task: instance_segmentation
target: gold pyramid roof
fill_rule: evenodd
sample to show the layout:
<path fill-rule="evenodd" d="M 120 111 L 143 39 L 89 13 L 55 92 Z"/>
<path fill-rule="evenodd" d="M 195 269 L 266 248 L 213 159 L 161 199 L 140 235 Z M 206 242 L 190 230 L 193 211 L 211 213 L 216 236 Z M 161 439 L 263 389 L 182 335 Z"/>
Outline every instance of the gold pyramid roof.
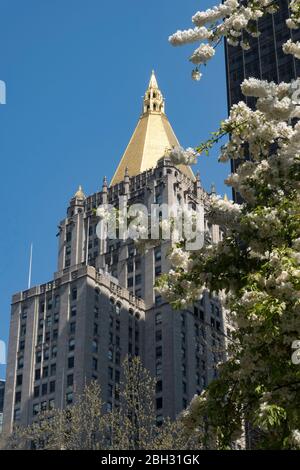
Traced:
<path fill-rule="evenodd" d="M 154 71 L 152 73 L 149 85 L 144 97 L 143 108 L 143 112 L 115 173 L 110 184 L 114 185 L 123 181 L 126 168 L 128 169 L 129 176 L 135 176 L 147 170 L 156 166 L 158 161 L 165 155 L 167 150 L 175 146 L 179 146 L 179 143 L 164 111 L 164 99 L 158 87 Z M 193 172 L 189 166 L 182 165 L 178 165 L 178 168 L 191 179 L 195 179 Z"/>

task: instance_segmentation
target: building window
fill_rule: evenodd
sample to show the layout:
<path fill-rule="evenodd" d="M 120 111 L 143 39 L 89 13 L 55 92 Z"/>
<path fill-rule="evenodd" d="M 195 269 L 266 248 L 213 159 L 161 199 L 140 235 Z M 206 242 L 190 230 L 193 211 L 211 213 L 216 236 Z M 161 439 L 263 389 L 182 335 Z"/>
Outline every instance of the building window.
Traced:
<path fill-rule="evenodd" d="M 40 410 L 40 404 L 38 403 L 36 404 L 34 404 L 33 407 L 33 416 L 35 416 L 39 414 Z"/>
<path fill-rule="evenodd" d="M 97 371 L 98 367 L 98 360 L 95 358 L 93 358 L 92 361 L 92 369 L 95 371 Z"/>
<path fill-rule="evenodd" d="M 156 393 L 158 393 L 162 392 L 163 386 L 162 380 L 158 380 L 156 383 Z"/>
<path fill-rule="evenodd" d="M 156 346 L 156 358 L 161 358 L 162 356 L 162 346 L 158 346 L 157 348 Z"/>
<path fill-rule="evenodd" d="M 155 262 L 157 262 L 161 261 L 161 249 L 162 248 L 159 247 L 155 248 L 154 252 Z"/>
<path fill-rule="evenodd" d="M 52 336 L 52 340 L 55 341 L 57 340 L 58 336 L 58 330 L 56 329 L 54 330 L 53 331 Z"/>
<path fill-rule="evenodd" d="M 69 341 L 69 352 L 71 352 L 75 350 L 75 339 L 73 338 L 72 337 Z"/>
<path fill-rule="evenodd" d="M 162 397 L 160 397 L 156 399 L 156 408 L 157 410 L 162 409 L 163 405 L 163 401 Z"/>
<path fill-rule="evenodd" d="M 43 383 L 42 386 L 42 396 L 47 395 L 48 391 L 48 385 L 47 383 Z"/>
<path fill-rule="evenodd" d="M 69 387 L 73 386 L 74 378 L 73 374 L 71 374 L 67 376 L 67 387 Z"/>
<path fill-rule="evenodd" d="M 94 309 L 94 318 L 97 319 L 98 319 L 99 315 L 99 310 L 98 306 L 95 306 Z"/>
<path fill-rule="evenodd" d="M 121 371 L 117 370 L 115 372 L 115 382 L 118 383 L 120 382 L 120 372 Z"/>
<path fill-rule="evenodd" d="M 19 386 L 21 386 L 23 381 L 23 375 L 19 374 L 21 375 L 17 375 L 16 381 L 16 385 Z"/>
<path fill-rule="evenodd" d="M 15 402 L 16 404 L 21 402 L 21 393 L 19 390 L 17 393 L 16 391 L 15 398 Z"/>
<path fill-rule="evenodd" d="M 71 312 L 71 317 L 75 317 L 77 313 L 77 309 L 76 306 L 71 306 L 71 310 L 70 314 Z"/>
<path fill-rule="evenodd" d="M 117 365 L 121 365 L 120 364 L 121 359 L 120 352 L 116 352 L 115 358 L 115 362 Z"/>
<path fill-rule="evenodd" d="M 56 383 L 55 381 L 51 381 L 49 385 L 49 393 L 54 393 L 55 391 L 55 387 Z"/>
<path fill-rule="evenodd" d="M 36 352 L 36 363 L 41 363 L 42 354 L 41 351 L 37 351 L 39 352 Z"/>
<path fill-rule="evenodd" d="M 112 403 L 111 402 L 107 402 L 106 405 L 106 410 L 107 412 L 111 412 L 112 410 Z"/>
<path fill-rule="evenodd" d="M 73 392 L 70 392 L 66 394 L 66 403 L 67 405 L 71 405 L 73 402 Z"/>
<path fill-rule="evenodd" d="M 161 376 L 162 374 L 162 364 L 161 362 L 157 362 L 156 365 L 156 376 Z"/>
<path fill-rule="evenodd" d="M 161 270 L 161 266 L 159 265 L 160 266 L 156 266 L 155 269 L 155 275 L 156 277 L 160 276 L 162 271 Z"/>
<path fill-rule="evenodd" d="M 35 386 L 34 389 L 34 398 L 38 398 L 40 394 L 40 388 L 39 386 Z"/>
<path fill-rule="evenodd" d="M 36 369 L 35 372 L 35 380 L 39 380 L 41 376 L 41 371 L 40 369 Z"/>
<path fill-rule="evenodd" d="M 50 373 L 51 377 L 52 376 L 56 375 L 56 364 L 51 364 Z"/>
<path fill-rule="evenodd" d="M 26 320 L 27 318 L 28 312 L 27 308 L 24 308 L 22 311 L 22 312 L 21 316 L 22 320 Z"/>
<path fill-rule="evenodd" d="M 133 277 L 129 277 L 131 278 L 128 278 L 127 282 L 127 286 L 128 288 L 133 287 Z"/>
<path fill-rule="evenodd" d="M 50 353 L 49 348 L 46 348 L 44 351 L 43 355 L 44 361 L 47 361 L 49 358 Z"/>
<path fill-rule="evenodd" d="M 108 358 L 111 362 L 113 359 L 113 353 L 111 349 L 109 349 L 108 352 Z"/>
<path fill-rule="evenodd" d="M 187 392 L 187 384 L 184 380 L 182 383 L 182 388 L 183 394 L 186 394 Z"/>
<path fill-rule="evenodd" d="M 93 334 L 96 335 L 98 334 L 98 324 L 96 323 L 94 323 Z"/>
<path fill-rule="evenodd" d="M 141 282 L 142 278 L 140 274 L 139 274 L 135 276 L 135 284 L 137 285 L 141 284 Z"/>
<path fill-rule="evenodd" d="M 134 266 L 132 261 L 129 261 L 127 267 L 127 271 L 128 273 L 132 273 L 133 271 L 133 266 Z"/>
<path fill-rule="evenodd" d="M 110 367 L 108 369 L 108 376 L 109 380 L 113 380 L 113 369 L 114 368 Z"/>
<path fill-rule="evenodd" d="M 41 411 L 45 412 L 47 409 L 47 401 L 43 401 L 41 404 Z"/>
<path fill-rule="evenodd" d="M 77 299 L 77 288 L 73 288 L 71 294 L 72 301 L 76 301 Z"/>
<path fill-rule="evenodd" d="M 74 368 L 74 356 L 70 357 L 68 359 L 68 367 L 69 369 Z"/>
<path fill-rule="evenodd" d="M 76 322 L 72 322 L 71 324 L 70 322 L 70 334 L 75 334 L 76 330 Z"/>
<path fill-rule="evenodd" d="M 20 336 L 25 336 L 26 334 L 26 325 L 22 325 L 20 329 Z"/>
<path fill-rule="evenodd" d="M 57 346 L 53 346 L 52 349 L 51 356 L 52 358 L 56 358 L 57 356 Z"/>
<path fill-rule="evenodd" d="M 156 339 L 156 341 L 161 341 L 162 339 L 162 330 L 157 330 L 155 335 Z"/>
<path fill-rule="evenodd" d="M 161 324 L 162 322 L 162 316 L 161 312 L 157 312 L 159 313 L 156 313 L 155 317 L 155 321 L 156 325 Z"/>
<path fill-rule="evenodd" d="M 141 298 L 142 296 L 142 290 L 140 289 L 136 289 L 135 291 L 135 295 L 137 298 Z"/>
<path fill-rule="evenodd" d="M 48 376 L 49 369 L 48 366 L 44 366 L 46 367 L 43 367 L 43 378 L 47 378 Z"/>
<path fill-rule="evenodd" d="M 95 340 L 93 340 L 92 345 L 92 353 L 97 354 L 98 352 L 98 342 Z"/>
<path fill-rule="evenodd" d="M 14 412 L 14 420 L 15 422 L 20 420 L 21 414 L 20 409 L 15 409 Z"/>
<path fill-rule="evenodd" d="M 53 410 L 55 407 L 55 401 L 54 399 L 50 399 L 49 402 L 49 410 Z"/>

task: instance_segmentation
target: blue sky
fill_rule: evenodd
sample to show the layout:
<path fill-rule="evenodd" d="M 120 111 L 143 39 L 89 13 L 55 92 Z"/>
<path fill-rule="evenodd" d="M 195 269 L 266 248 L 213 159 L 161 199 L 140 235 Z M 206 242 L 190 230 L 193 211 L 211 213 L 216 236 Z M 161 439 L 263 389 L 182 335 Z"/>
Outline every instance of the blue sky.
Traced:
<path fill-rule="evenodd" d="M 96 0 L 0 0 L 0 79 L 7 83 L 7 105 L 0 105 L 0 139 L 1 201 L 0 326 L 0 339 L 7 341 L 12 293 L 25 289 L 27 284 L 30 242 L 34 244 L 32 284 L 39 284 L 51 279 L 56 268 L 57 240 L 55 236 L 58 222 L 64 217 L 69 200 L 80 183 L 87 194 L 100 189 L 104 174 L 110 179 L 134 129 L 141 110 L 141 99 L 149 80 L 151 69 L 155 69 L 159 85 L 166 99 L 166 112 L 178 138 L 183 146 L 194 146 L 207 138 L 227 112 L 225 78 L 224 52 L 221 45 L 215 58 L 206 69 L 202 80 L 197 83 L 190 79 L 191 65 L 186 61 L 194 46 L 174 48 L 168 44 L 167 37 L 176 30 L 191 26 L 190 18 L 195 11 L 212 5 L 214 1 L 174 0 L 116 0 L 112 2 Z M 211 182 L 215 182 L 220 193 L 226 191 L 223 181 L 229 171 L 228 166 L 217 163 L 217 148 L 210 157 L 203 157 L 198 165 L 204 187 L 209 190 Z M 0 378 L 4 377 L 4 367 L 0 365 Z"/>

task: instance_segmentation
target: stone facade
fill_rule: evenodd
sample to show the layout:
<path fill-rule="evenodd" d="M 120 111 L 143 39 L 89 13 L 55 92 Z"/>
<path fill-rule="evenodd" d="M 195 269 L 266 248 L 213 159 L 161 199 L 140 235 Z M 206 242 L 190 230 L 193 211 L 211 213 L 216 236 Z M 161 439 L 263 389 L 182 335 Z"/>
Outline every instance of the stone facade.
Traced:
<path fill-rule="evenodd" d="M 29 424 L 40 410 L 68 406 L 83 389 L 84 385 L 94 379 L 100 381 L 104 400 L 108 409 L 118 403 L 122 361 L 128 355 L 138 355 L 157 381 L 156 406 L 158 424 L 166 415 L 174 418 L 185 408 L 196 393 L 200 393 L 216 375 L 215 363 L 225 359 L 224 344 L 227 325 L 218 298 L 207 293 L 193 306 L 186 310 L 175 311 L 154 290 L 155 279 L 162 273 L 167 273 L 170 267 L 167 254 L 172 242 L 167 240 L 143 254 L 139 253 L 132 240 L 100 240 L 95 232 L 99 220 L 95 211 L 99 205 L 108 203 L 118 208 L 119 196 L 125 197 L 128 206 L 140 202 L 150 209 L 152 203 L 202 205 L 205 213 L 207 194 L 201 186 L 199 177 L 194 177 L 190 169 L 183 171 L 172 164 L 167 158 L 157 154 L 155 165 L 145 171 L 132 175 L 125 169 L 123 180 L 109 187 L 104 179 L 102 190 L 86 197 L 80 187 L 71 200 L 66 217 L 59 224 L 58 269 L 53 281 L 14 295 L 12 305 L 5 402 L 4 427 L 10 433 L 14 423 Z M 217 242 L 222 236 L 220 228 L 204 222 L 207 240 Z M 158 112 L 147 105 L 143 113 Z M 152 76 L 148 87 L 157 85 Z M 147 91 L 145 99 L 150 100 Z M 158 111 L 164 113 L 164 106 Z"/>

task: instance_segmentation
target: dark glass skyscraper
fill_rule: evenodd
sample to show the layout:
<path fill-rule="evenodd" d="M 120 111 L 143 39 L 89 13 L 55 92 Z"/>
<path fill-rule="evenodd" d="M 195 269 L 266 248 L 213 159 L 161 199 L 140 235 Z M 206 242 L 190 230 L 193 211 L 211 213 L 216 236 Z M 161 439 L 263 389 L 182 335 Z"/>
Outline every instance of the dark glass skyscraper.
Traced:
<path fill-rule="evenodd" d="M 300 61 L 295 59 L 292 55 L 285 54 L 282 49 L 282 45 L 289 39 L 296 40 L 300 40 L 300 30 L 290 30 L 286 25 L 286 20 L 289 16 L 289 0 L 276 0 L 279 6 L 279 10 L 276 14 L 268 15 L 264 18 L 260 19 L 258 23 L 258 29 L 261 33 L 258 38 L 248 37 L 251 48 L 245 52 L 240 46 L 234 47 L 225 44 L 226 57 L 227 90 L 228 96 L 228 108 L 239 101 L 244 100 L 248 106 L 254 106 L 255 100 L 251 97 L 243 97 L 240 86 L 245 78 L 253 77 L 278 83 L 283 81 L 288 82 L 300 75 Z M 235 171 L 239 162 L 232 159 L 232 171 Z M 233 194 L 234 199 L 238 199 L 238 195 Z"/>

